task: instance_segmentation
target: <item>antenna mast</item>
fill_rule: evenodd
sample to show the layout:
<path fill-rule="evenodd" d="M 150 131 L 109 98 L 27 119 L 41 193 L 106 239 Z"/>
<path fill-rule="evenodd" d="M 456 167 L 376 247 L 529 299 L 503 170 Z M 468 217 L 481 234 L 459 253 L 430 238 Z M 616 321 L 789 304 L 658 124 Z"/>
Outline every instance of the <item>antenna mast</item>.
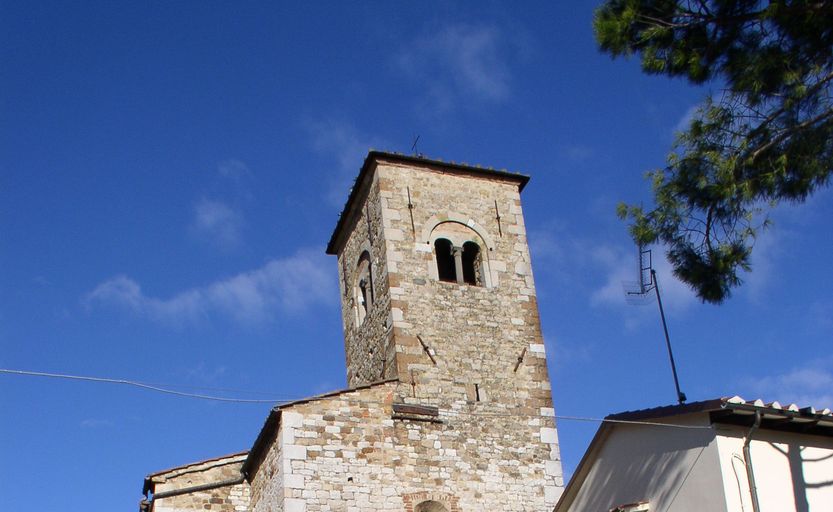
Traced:
<path fill-rule="evenodd" d="M 418 134 L 417 134 L 412 145 L 411 149 L 414 154 L 414 156 L 421 158 L 423 157 L 422 153 L 420 153 L 417 146 L 420 139 L 420 135 Z"/>
<path fill-rule="evenodd" d="M 677 396 L 677 400 L 679 404 L 683 404 L 687 399 L 686 395 L 681 391 L 675 362 L 672 349 L 658 283 L 657 275 L 652 266 L 652 257 L 650 249 L 644 249 L 639 245 L 639 286 L 638 291 L 628 291 L 627 295 L 637 295 L 644 296 L 653 290 L 655 293 L 660 313 L 663 329 Z"/>

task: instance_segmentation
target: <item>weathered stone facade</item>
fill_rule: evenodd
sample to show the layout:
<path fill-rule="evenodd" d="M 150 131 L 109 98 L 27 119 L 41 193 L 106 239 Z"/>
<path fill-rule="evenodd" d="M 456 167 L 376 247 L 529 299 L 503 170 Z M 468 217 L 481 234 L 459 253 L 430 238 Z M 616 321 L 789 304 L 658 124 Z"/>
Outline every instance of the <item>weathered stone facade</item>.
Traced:
<path fill-rule="evenodd" d="M 551 511 L 563 487 L 555 419 L 520 198 L 526 176 L 385 153 L 370 152 L 327 250 L 338 257 L 349 389 L 274 408 L 241 469 L 251 486 L 249 510 L 299 512 L 372 510 L 410 512 L 502 510 L 507 511 Z"/>
<path fill-rule="evenodd" d="M 396 367 L 394 347 L 392 343 L 393 327 L 391 315 L 391 288 L 387 271 L 387 243 L 382 206 L 384 201 L 377 179 L 373 179 L 367 188 L 360 190 L 361 195 L 354 205 L 354 211 L 346 211 L 342 214 L 351 218 L 351 234 L 340 254 L 338 262 L 342 296 L 342 314 L 344 330 L 348 386 L 354 386 L 396 376 Z M 357 272 L 363 254 L 369 255 L 370 271 L 367 299 L 369 306 L 363 322 L 359 322 L 361 304 L 357 300 L 360 276 Z"/>

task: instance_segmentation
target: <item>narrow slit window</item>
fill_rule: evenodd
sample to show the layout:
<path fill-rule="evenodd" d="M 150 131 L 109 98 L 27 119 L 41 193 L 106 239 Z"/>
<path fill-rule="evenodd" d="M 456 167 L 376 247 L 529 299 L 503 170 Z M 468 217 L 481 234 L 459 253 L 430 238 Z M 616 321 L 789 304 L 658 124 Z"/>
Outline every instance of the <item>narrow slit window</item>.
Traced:
<path fill-rule="evenodd" d="M 446 239 L 441 238 L 436 240 L 434 245 L 438 272 L 439 281 L 457 282 L 457 279 L 452 242 Z"/>

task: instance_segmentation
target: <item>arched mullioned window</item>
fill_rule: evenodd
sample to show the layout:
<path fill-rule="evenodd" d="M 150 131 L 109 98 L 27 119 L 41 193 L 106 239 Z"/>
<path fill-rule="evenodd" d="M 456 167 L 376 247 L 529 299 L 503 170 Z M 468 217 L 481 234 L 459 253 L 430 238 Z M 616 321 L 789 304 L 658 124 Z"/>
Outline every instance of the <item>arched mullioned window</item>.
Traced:
<path fill-rule="evenodd" d="M 372 269 L 369 252 L 364 251 L 360 257 L 357 265 L 353 290 L 354 308 L 356 316 L 356 325 L 358 326 L 362 324 L 372 306 L 374 298 L 373 294 Z"/>
<path fill-rule="evenodd" d="M 462 247 L 454 246 L 450 240 L 443 238 L 438 238 L 434 244 L 437 271 L 439 280 L 449 282 L 454 282 L 476 286 L 483 286 L 482 274 L 483 268 L 480 248 L 477 243 L 470 241 L 465 242 Z"/>
<path fill-rule="evenodd" d="M 457 282 L 455 258 L 453 252 L 453 247 L 452 242 L 444 238 L 438 238 L 434 244 L 438 274 L 440 281 Z"/>
<path fill-rule="evenodd" d="M 439 502 L 435 501 L 423 501 L 414 508 L 414 512 L 448 512 L 448 509 L 444 505 Z"/>
<path fill-rule="evenodd" d="M 433 268 L 428 268 L 428 273 L 434 278 L 441 281 L 491 288 L 496 285 L 495 278 L 490 271 L 489 252 L 494 247 L 486 240 L 490 240 L 473 227 L 478 226 L 472 219 L 465 222 L 455 220 L 440 221 L 430 226 L 430 231 L 426 228 L 422 233 L 426 238 L 426 242 L 433 251 Z"/>

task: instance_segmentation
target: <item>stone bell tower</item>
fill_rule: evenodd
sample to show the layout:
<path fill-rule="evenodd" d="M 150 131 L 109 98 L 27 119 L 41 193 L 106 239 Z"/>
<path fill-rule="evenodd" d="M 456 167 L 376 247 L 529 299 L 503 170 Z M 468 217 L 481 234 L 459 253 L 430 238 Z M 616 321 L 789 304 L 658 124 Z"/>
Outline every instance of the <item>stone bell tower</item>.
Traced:
<path fill-rule="evenodd" d="M 540 478 L 541 504 L 551 508 L 563 485 L 549 380 L 520 196 L 529 178 L 524 175 L 409 156 L 373 151 L 368 154 L 326 251 L 338 256 L 348 386 L 354 387 L 389 379 L 398 379 L 397 400 L 472 416 L 458 418 L 462 435 L 477 440 L 483 457 L 508 457 L 505 464 L 531 464 L 517 471 L 531 479 Z"/>
<path fill-rule="evenodd" d="M 518 174 L 383 152 L 369 152 L 327 249 L 338 257 L 349 388 L 276 405 L 271 411 L 249 452 L 204 461 L 148 475 L 141 510 L 148 512 L 231 509 L 261 512 L 469 512 L 499 510 L 505 512 L 547 512 L 553 509 L 564 487 L 553 404 L 520 199 L 528 178 Z"/>
<path fill-rule="evenodd" d="M 519 378 L 518 371 L 529 366 L 528 354 L 541 363 L 535 377 L 547 383 L 539 317 L 519 193 L 527 183 L 528 176 L 389 153 L 371 152 L 366 160 L 326 251 L 338 256 L 348 386 L 356 386 L 391 378 L 409 381 L 426 372 L 436 379 L 462 379 L 477 386 L 482 395 L 492 395 Z"/>

